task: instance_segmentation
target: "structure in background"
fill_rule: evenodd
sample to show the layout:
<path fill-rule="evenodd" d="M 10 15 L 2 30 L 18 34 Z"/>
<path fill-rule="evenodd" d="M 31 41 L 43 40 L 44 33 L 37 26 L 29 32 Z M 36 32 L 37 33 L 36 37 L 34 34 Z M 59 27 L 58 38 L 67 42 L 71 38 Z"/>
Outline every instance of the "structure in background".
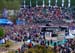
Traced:
<path fill-rule="evenodd" d="M 42 4 L 41 6 L 44 7 L 48 5 L 46 4 L 47 2 L 49 7 L 54 6 L 58 6 L 58 4 L 59 0 L 55 0 L 54 5 L 51 4 L 52 0 L 46 0 L 48 1 L 42 0 L 42 2 L 40 1 Z M 23 0 L 23 3 L 25 4 L 21 5 L 25 8 L 26 6 L 30 6 L 31 7 L 33 5 L 37 6 L 36 7 L 40 6 L 38 1 L 39 0 L 34 1 L 35 3 L 34 5 L 32 0 L 28 0 L 29 2 L 28 1 L 29 5 L 25 3 L 27 2 L 27 0 Z M 61 7 L 65 7 L 65 0 L 61 0 L 61 4 L 60 2 L 61 6 Z M 67 3 L 67 7 L 71 7 L 71 0 L 68 0 Z"/>

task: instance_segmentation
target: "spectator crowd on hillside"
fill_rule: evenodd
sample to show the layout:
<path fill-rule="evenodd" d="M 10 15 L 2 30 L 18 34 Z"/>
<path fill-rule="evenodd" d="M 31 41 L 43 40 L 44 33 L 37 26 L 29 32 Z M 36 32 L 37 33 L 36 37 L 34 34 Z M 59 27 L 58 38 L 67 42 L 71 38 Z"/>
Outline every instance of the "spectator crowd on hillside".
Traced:
<path fill-rule="evenodd" d="M 14 24 L 11 26 L 4 26 L 5 32 L 5 36 L 8 40 L 9 39 L 16 41 L 25 41 L 30 40 L 37 43 L 41 45 L 45 45 L 47 47 L 45 44 L 45 39 L 44 35 L 41 35 L 41 29 L 43 29 L 39 27 L 42 26 L 47 26 L 45 25 L 52 26 L 63 26 L 61 25 L 66 26 L 74 26 L 75 24 L 73 22 L 69 23 L 65 22 L 64 19 L 67 20 L 73 20 L 74 18 L 74 16 L 72 12 L 70 12 L 72 11 L 64 8 L 56 7 L 31 7 L 29 8 L 20 9 L 20 10 L 17 16 L 17 21 L 18 19 L 19 23 L 15 24 Z M 68 40 L 67 43 L 62 46 L 62 45 L 55 46 L 54 49 L 55 53 L 57 51 L 60 53 L 70 53 L 70 51 L 75 51 L 75 47 L 74 49 L 75 45 L 74 47 L 75 41 L 73 40 Z M 29 48 L 33 46 L 34 45 L 36 44 L 31 43 L 33 44 L 28 44 L 30 45 Z M 20 24 L 20 22 L 21 20 L 22 22 Z M 25 45 L 24 43 L 23 47 Z"/>

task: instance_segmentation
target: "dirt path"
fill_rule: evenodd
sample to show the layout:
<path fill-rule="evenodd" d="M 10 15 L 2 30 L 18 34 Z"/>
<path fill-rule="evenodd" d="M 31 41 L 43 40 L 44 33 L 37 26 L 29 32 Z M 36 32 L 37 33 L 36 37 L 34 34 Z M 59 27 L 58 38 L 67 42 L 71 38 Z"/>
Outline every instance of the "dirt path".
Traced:
<path fill-rule="evenodd" d="M 11 50 L 17 50 L 18 48 L 22 48 L 21 47 L 23 43 L 24 42 L 19 42 L 15 43 L 7 49 L 10 51 Z M 0 53 L 8 53 L 8 51 L 1 51 Z"/>
<path fill-rule="evenodd" d="M 14 43 L 12 46 L 11 45 L 9 49 L 16 50 L 19 48 L 21 48 L 21 47 L 23 43 L 24 42 L 17 42 L 18 43 Z"/>

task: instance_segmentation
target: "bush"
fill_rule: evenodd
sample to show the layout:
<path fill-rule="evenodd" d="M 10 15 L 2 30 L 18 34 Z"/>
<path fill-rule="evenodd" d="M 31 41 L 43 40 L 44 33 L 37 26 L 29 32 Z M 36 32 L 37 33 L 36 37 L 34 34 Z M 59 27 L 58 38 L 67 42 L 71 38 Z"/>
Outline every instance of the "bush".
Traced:
<path fill-rule="evenodd" d="M 36 46 L 33 48 L 31 48 L 24 52 L 27 53 L 54 53 L 52 49 L 53 48 L 48 47 L 47 49 L 45 46 L 36 45 L 38 46 Z"/>
<path fill-rule="evenodd" d="M 19 9 L 20 7 L 20 0 L 0 0 L 0 10 L 1 10 L 5 7 L 8 9 Z"/>
<path fill-rule="evenodd" d="M 1 39 L 4 35 L 4 30 L 1 26 L 0 28 L 0 37 Z"/>

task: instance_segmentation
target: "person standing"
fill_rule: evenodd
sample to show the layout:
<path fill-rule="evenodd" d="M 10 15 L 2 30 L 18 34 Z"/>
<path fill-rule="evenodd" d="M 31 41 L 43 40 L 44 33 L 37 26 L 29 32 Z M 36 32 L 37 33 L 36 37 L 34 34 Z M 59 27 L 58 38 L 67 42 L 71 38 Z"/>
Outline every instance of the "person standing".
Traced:
<path fill-rule="evenodd" d="M 8 16 L 8 12 L 6 8 L 4 8 L 2 13 L 2 17 L 7 18 Z"/>

